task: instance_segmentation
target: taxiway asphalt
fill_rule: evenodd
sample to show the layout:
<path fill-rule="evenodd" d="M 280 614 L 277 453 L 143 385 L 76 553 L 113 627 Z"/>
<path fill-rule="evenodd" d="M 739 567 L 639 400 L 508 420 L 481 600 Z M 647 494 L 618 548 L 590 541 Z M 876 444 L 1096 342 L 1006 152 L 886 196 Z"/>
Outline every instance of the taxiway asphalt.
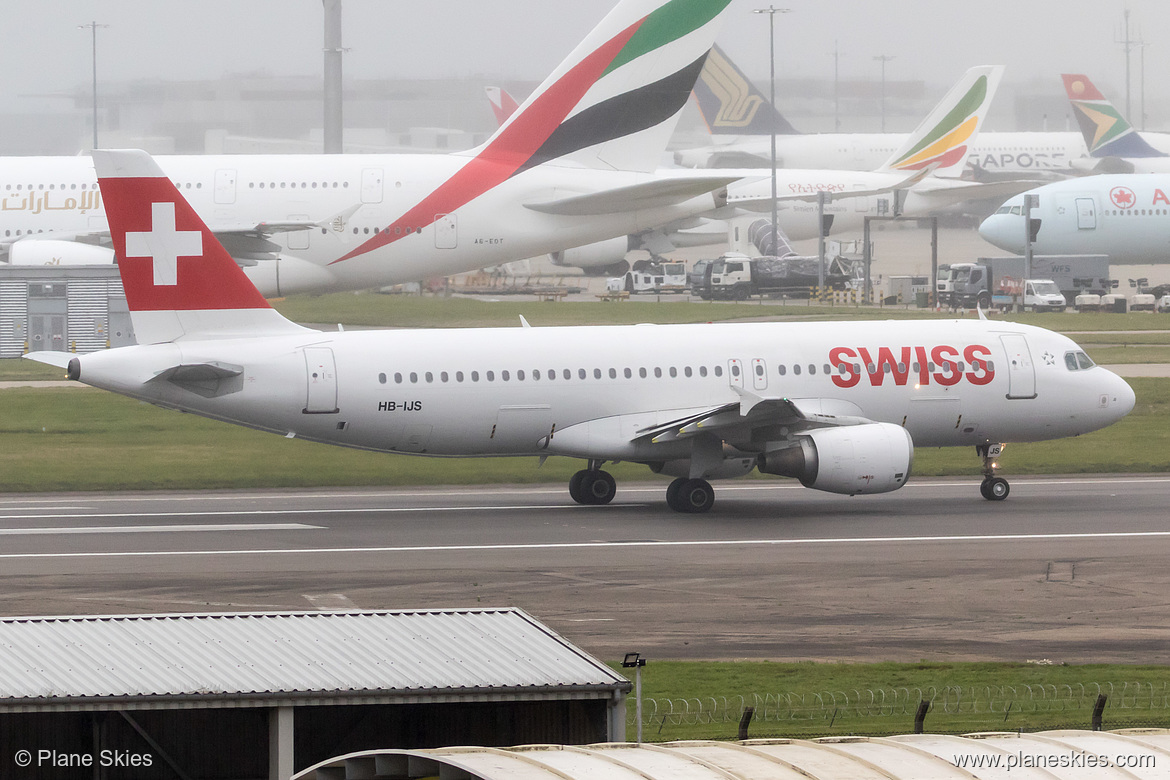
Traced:
<path fill-rule="evenodd" d="M 703 516 L 679 515 L 664 506 L 664 483 L 621 484 L 613 505 L 577 507 L 559 486 L 504 486 L 487 488 L 6 495 L 0 499 L 0 608 L 7 615 L 80 614 L 377 608 L 522 607 L 595 654 L 607 659 L 635 649 L 652 658 L 735 658 L 881 660 L 1027 660 L 1166 663 L 1170 659 L 1170 524 L 1166 521 L 1170 476 L 1015 477 L 1010 499 L 996 504 L 979 497 L 976 479 L 922 479 L 893 494 L 851 498 L 812 492 L 786 480 L 720 483 L 715 509 Z"/>

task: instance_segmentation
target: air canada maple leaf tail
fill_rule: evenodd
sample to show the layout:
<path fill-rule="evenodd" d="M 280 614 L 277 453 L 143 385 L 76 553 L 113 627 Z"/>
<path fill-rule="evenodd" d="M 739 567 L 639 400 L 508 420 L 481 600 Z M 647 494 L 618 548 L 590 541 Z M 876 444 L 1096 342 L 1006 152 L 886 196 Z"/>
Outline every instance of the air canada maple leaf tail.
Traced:
<path fill-rule="evenodd" d="M 1003 73 L 1003 66 L 977 66 L 968 70 L 910 135 L 880 170 L 905 172 L 930 168 L 936 176 L 957 177 L 963 173 L 969 151 L 985 119 Z"/>
<path fill-rule="evenodd" d="M 195 338 L 224 338 L 262 335 L 303 329 L 282 317 L 267 302 L 148 153 L 138 150 L 94 150 L 92 154 L 136 338 L 141 345 Z"/>

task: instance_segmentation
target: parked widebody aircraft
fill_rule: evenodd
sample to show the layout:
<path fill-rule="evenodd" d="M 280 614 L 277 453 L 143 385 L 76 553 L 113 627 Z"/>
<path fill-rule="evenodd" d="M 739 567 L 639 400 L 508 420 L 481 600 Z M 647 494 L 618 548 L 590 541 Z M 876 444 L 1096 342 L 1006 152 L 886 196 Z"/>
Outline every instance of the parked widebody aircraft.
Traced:
<path fill-rule="evenodd" d="M 826 133 L 802 134 L 773 109 L 767 97 L 758 90 L 718 46 L 709 57 L 693 91 L 714 143 L 710 146 L 675 152 L 676 163 L 685 167 L 770 167 L 771 129 L 776 128 L 778 163 L 781 167 L 853 170 L 872 170 L 880 166 L 905 139 L 905 133 Z M 964 166 L 969 177 L 980 178 L 1003 176 L 1034 179 L 1046 175 L 1071 173 L 1070 162 L 1086 155 L 1086 148 L 1078 132 L 982 132 L 965 151 Z"/>
<path fill-rule="evenodd" d="M 717 32 L 728 1 L 622 0 L 483 146 L 463 153 L 414 155 L 210 156 L 161 158 L 160 165 L 180 187 L 265 294 L 364 288 L 462 272 L 626 234 L 716 208 L 723 203 L 722 189 L 736 177 L 714 172 L 656 171 L 661 156 Z M 0 248 L 13 263 L 88 263 L 111 260 L 103 202 L 88 158 L 0 158 Z"/>
<path fill-rule="evenodd" d="M 1061 74 L 1064 85 L 1090 156 L 1074 162 L 1074 166 L 1091 172 L 1108 173 L 1170 173 L 1170 135 L 1159 133 L 1139 134 L 1124 116 L 1095 86 L 1088 77 L 1082 74 Z"/>
<path fill-rule="evenodd" d="M 914 446 L 974 446 L 984 461 L 983 496 L 991 501 L 1006 498 L 1010 486 L 993 471 L 1001 443 L 1073 436 L 1109 425 L 1131 411 L 1135 397 L 1125 381 L 1093 363 L 1071 339 L 1037 327 L 981 320 L 917 323 L 897 322 L 777 323 L 537 328 L 318 332 L 290 323 L 270 307 L 157 165 L 142 151 L 93 153 L 138 345 L 82 355 L 38 351 L 29 358 L 67 368 L 72 379 L 159 405 L 289 436 L 363 449 L 434 456 L 568 456 L 588 462 L 570 481 L 569 494 L 581 504 L 607 504 L 616 494 L 615 480 L 601 468 L 608 461 L 634 461 L 676 478 L 666 491 L 668 506 L 683 512 L 706 512 L 715 500 L 709 479 L 739 476 L 753 470 L 799 478 L 809 488 L 851 495 L 894 491 L 910 479 Z"/>
<path fill-rule="evenodd" d="M 1039 199 L 1031 214 L 1033 232 L 1032 248 L 1036 254 L 1106 254 L 1114 264 L 1170 264 L 1170 174 L 1103 174 L 1047 184 L 1011 198 L 980 224 L 979 233 L 984 239 L 1002 249 L 1019 254 L 1024 253 L 1025 235 L 1024 197 L 1034 194 Z"/>

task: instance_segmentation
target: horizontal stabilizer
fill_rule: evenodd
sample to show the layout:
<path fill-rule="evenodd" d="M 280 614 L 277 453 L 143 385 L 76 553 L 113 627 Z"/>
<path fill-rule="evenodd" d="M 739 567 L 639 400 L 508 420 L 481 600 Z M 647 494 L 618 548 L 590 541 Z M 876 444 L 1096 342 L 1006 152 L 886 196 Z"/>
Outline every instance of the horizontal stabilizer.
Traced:
<path fill-rule="evenodd" d="M 74 353 L 51 351 L 34 351 L 23 355 L 23 357 L 37 362 L 63 368 L 67 368 L 69 363 L 72 358 L 76 357 Z"/>
<path fill-rule="evenodd" d="M 723 175 L 708 175 L 660 179 L 608 190 L 537 203 L 526 203 L 524 207 L 542 213 L 566 216 L 589 216 L 665 207 L 679 204 L 696 197 L 718 190 L 739 179 L 739 176 Z"/>

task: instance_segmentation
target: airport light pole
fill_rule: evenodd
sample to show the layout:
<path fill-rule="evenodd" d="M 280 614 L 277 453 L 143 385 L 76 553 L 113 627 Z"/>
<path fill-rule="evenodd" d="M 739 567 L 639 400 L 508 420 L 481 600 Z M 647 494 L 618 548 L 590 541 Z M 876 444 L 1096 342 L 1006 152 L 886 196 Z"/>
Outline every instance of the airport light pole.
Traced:
<path fill-rule="evenodd" d="M 777 200 L 778 196 L 777 183 L 777 144 L 775 123 L 773 123 L 771 134 L 771 238 L 772 254 L 775 254 L 778 243 L 778 209 Z M 770 59 L 770 102 L 774 115 L 776 110 L 775 91 L 775 50 L 774 21 L 776 13 L 788 13 L 792 9 L 778 9 L 770 5 L 767 9 L 753 9 L 754 14 L 769 14 Z"/>
<path fill-rule="evenodd" d="M 641 657 L 640 653 L 634 652 L 626 654 L 622 663 L 623 668 L 635 668 L 636 727 L 636 740 L 639 745 L 643 740 L 641 681 L 641 668 L 646 665 L 647 659 Z"/>
<path fill-rule="evenodd" d="M 78 29 L 91 29 L 92 71 L 92 113 L 93 135 L 93 148 L 98 148 L 98 119 L 97 96 L 96 53 L 96 31 L 99 27 L 104 29 L 110 25 L 100 24 L 92 20 L 89 24 L 78 25 Z"/>
<path fill-rule="evenodd" d="M 886 133 L 886 63 L 894 59 L 894 55 L 875 55 L 873 59 L 881 62 L 881 132 Z"/>

